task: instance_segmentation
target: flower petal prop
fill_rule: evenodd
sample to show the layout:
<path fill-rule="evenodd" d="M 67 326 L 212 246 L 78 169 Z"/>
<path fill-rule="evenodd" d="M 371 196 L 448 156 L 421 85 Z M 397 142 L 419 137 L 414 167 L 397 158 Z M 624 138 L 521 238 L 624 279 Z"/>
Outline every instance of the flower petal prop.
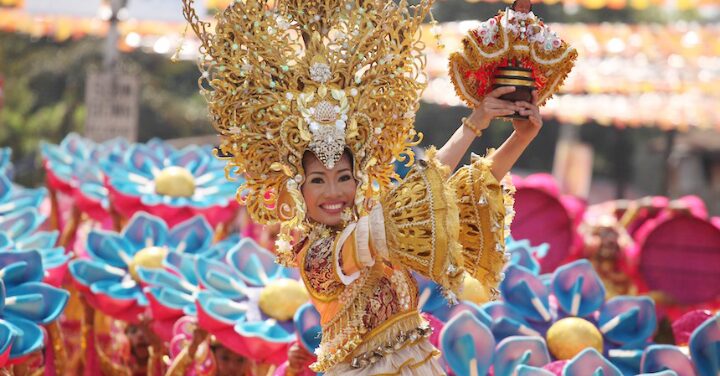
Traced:
<path fill-rule="evenodd" d="M 691 337 L 689 346 L 690 352 L 692 358 L 699 376 L 712 376 L 720 373 L 720 314 L 716 314 L 714 317 L 708 320 L 699 327 L 696 330 Z"/>
<path fill-rule="evenodd" d="M 40 253 L 45 274 L 44 281 L 54 286 L 59 286 L 63 280 L 70 255 L 64 248 L 55 246 L 58 236 L 58 232 L 45 232 L 37 231 L 46 219 L 34 208 L 26 208 L 8 215 L 0 216 L 0 251 L 35 250 Z"/>
<path fill-rule="evenodd" d="M 510 265 L 505 271 L 505 278 L 499 287 L 504 301 L 520 311 L 523 316 L 532 321 L 541 322 L 548 322 L 553 319 L 549 307 L 549 293 L 547 289 L 540 279 L 528 270 L 522 267 L 514 265 Z"/>
<path fill-rule="evenodd" d="M 509 376 L 522 373 L 527 374 L 543 374 L 538 369 L 550 363 L 551 359 L 544 340 L 536 337 L 508 337 L 500 342 L 495 350 L 495 355 L 493 364 L 493 368 L 495 376 Z M 521 372 L 518 368 L 522 368 Z"/>
<path fill-rule="evenodd" d="M 40 146 L 49 187 L 60 192 L 70 195 L 75 185 L 73 180 L 75 163 L 86 161 L 90 159 L 94 148 L 92 142 L 83 138 L 75 133 L 69 133 L 58 146 L 43 141 Z"/>
<path fill-rule="evenodd" d="M 620 296 L 609 300 L 600 311 L 600 315 L 598 321 L 598 327 L 608 341 L 625 346 L 640 346 L 651 337 L 656 328 L 656 318 L 654 301 L 647 297 L 628 297 Z"/>
<path fill-rule="evenodd" d="M 311 303 L 309 303 L 302 306 L 295 314 L 294 321 L 299 342 L 311 355 L 319 347 L 321 336 L 320 315 Z"/>
<path fill-rule="evenodd" d="M 604 302 L 605 298 L 605 289 L 602 282 L 590 263 L 585 260 L 581 260 L 575 263 L 559 267 L 553 275 L 552 285 L 554 294 L 557 299 L 560 309 L 570 316 L 585 317 L 600 308 Z"/>
<path fill-rule="evenodd" d="M 594 349 L 589 348 L 579 353 L 576 357 L 566 364 L 561 375 L 563 376 L 596 375 L 597 376 L 622 376 L 621 371 Z"/>
<path fill-rule="evenodd" d="M 440 343 L 442 352 L 450 368 L 458 375 L 485 375 L 492 364 L 492 357 L 485 354 L 492 354 L 495 347 L 495 339 L 489 329 L 474 316 L 468 312 L 461 312 L 445 325 L 440 336 Z"/>
<path fill-rule="evenodd" d="M 11 347 L 15 340 L 16 335 L 14 329 L 13 331 L 12 325 L 4 321 L 0 320 L 0 366 L 4 366 L 7 362 L 9 358 L 10 354 Z"/>
<path fill-rule="evenodd" d="M 505 242 L 507 251 L 511 256 L 509 264 L 515 264 L 524 267 L 532 272 L 537 275 L 540 271 L 540 265 L 538 261 L 544 257 L 549 252 L 549 244 L 543 243 L 535 247 L 533 247 L 528 239 L 516 240 L 512 238 Z"/>
<path fill-rule="evenodd" d="M 511 305 L 504 302 L 492 302 L 482 306 L 481 310 L 491 317 L 491 323 L 490 327 L 496 339 L 501 340 L 510 336 L 535 336 L 542 337 L 546 329 L 545 326 L 534 325 L 534 327 L 538 327 L 539 331 L 535 329 L 525 319 L 522 313 L 516 309 Z"/>
<path fill-rule="evenodd" d="M 9 148 L 0 148 L 0 174 L 12 179 L 13 173 L 13 168 L 11 160 L 12 150 Z"/>
<path fill-rule="evenodd" d="M 691 376 L 695 375 L 695 370 L 691 361 L 680 349 L 674 346 L 666 345 L 650 345 L 645 351 L 642 357 L 640 371 L 644 373 L 659 373 L 664 371 L 671 370 L 678 376 Z"/>
<path fill-rule="evenodd" d="M 37 208 L 47 195 L 47 191 L 43 188 L 35 189 L 29 189 L 14 185 L 5 175 L 0 174 L 0 216 L 11 215 L 29 208 Z"/>

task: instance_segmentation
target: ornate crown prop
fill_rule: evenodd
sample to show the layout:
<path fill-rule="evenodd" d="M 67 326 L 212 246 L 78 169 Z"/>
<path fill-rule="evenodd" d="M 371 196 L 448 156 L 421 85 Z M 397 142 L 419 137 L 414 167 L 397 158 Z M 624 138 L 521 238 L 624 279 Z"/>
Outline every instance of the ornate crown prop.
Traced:
<path fill-rule="evenodd" d="M 452 54 L 450 58 L 450 75 L 458 95 L 471 107 L 478 106 L 489 92 L 499 86 L 515 86 L 517 91 L 502 97 L 508 100 L 530 100 L 532 90 L 538 89 L 538 105 L 543 105 L 558 90 L 573 67 L 577 54 L 576 50 L 565 43 L 546 25 L 530 11 L 518 11 L 508 8 L 469 32 L 463 40 L 463 51 Z M 529 8 L 529 0 L 517 0 L 516 4 L 522 2 Z"/>
<path fill-rule="evenodd" d="M 414 118 L 425 82 L 420 26 L 429 13 L 432 0 L 424 0 L 412 7 L 406 1 L 350 0 L 237 0 L 216 17 L 215 33 L 210 32 L 210 24 L 199 20 L 193 8 L 193 0 L 183 0 L 185 17 L 201 41 L 201 92 L 207 100 L 212 121 L 221 138 L 220 151 L 228 156 L 228 172 L 244 173 L 247 181 L 238 190 L 238 198 L 246 204 L 253 219 L 261 223 L 284 223 L 281 243 L 289 241 L 288 230 L 303 225 L 305 208 L 299 188 L 304 178 L 302 159 L 306 150 L 310 150 L 330 169 L 346 149 L 353 155 L 354 173 L 359 183 L 356 198 L 356 214 L 365 214 L 375 198 L 390 187 L 395 176 L 393 163 L 396 159 L 413 163 L 413 155 L 409 148 L 419 142 L 420 137 L 413 128 Z"/>

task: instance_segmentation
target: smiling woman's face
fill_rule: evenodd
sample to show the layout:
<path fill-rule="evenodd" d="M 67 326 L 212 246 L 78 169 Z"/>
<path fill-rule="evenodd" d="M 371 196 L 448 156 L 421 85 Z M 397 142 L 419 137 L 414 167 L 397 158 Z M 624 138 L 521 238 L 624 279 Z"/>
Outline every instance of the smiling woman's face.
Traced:
<path fill-rule="evenodd" d="M 345 209 L 353 206 L 356 189 L 356 182 L 352 173 L 351 156 L 346 152 L 332 169 L 327 169 L 317 157 L 311 152 L 306 152 L 303 159 L 303 167 L 305 171 L 305 180 L 301 188 L 302 193 L 306 204 L 308 217 L 314 221 L 332 227 L 340 225 L 342 221 L 342 214 Z"/>

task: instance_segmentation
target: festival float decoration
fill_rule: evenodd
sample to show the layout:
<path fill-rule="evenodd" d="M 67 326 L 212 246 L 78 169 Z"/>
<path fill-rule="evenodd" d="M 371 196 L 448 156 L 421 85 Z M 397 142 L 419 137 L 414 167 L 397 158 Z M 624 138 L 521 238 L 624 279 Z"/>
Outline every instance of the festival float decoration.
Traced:
<path fill-rule="evenodd" d="M 12 150 L 9 148 L 0 148 L 0 175 L 3 175 L 9 178 L 13 178 L 12 177 L 13 168 L 11 160 Z"/>
<path fill-rule="evenodd" d="M 225 165 L 212 154 L 211 147 L 191 146 L 178 150 L 167 144 L 161 146 L 157 144 L 134 144 L 124 153 L 117 163 L 113 163 L 106 173 L 106 184 L 113 207 L 121 216 L 128 218 L 138 212 L 144 211 L 163 219 L 171 226 L 200 214 L 216 229 L 226 224 L 235 218 L 239 205 L 235 199 L 236 187 L 243 181 L 230 181 L 226 179 Z"/>
<path fill-rule="evenodd" d="M 41 326 L 50 325 L 61 315 L 69 298 L 68 292 L 51 286 L 42 282 L 44 275 L 42 259 L 39 253 L 35 251 L 14 251 L 0 251 L 0 298 L 2 302 L 0 312 L 0 366 L 21 363 L 27 359 L 29 355 L 38 351 L 44 346 L 46 336 Z M 56 337 L 50 339 L 53 346 L 60 345 L 55 343 Z M 50 330 L 50 333 L 59 334 L 55 330 Z"/>
<path fill-rule="evenodd" d="M 296 339 L 296 335 L 293 318 L 298 308 L 309 301 L 307 293 L 299 280 L 293 276 L 290 270 L 275 264 L 273 254 L 257 245 L 253 240 L 246 238 L 229 251 L 223 263 L 199 257 L 196 261 L 196 267 L 201 285 L 206 289 L 198 294 L 197 305 L 199 326 L 213 335 L 221 344 L 234 352 L 257 362 L 279 365 L 286 360 L 289 347 Z"/>
<path fill-rule="evenodd" d="M 65 273 L 67 262 L 70 256 L 64 249 L 55 246 L 58 236 L 57 232 L 50 232 L 40 231 L 47 218 L 37 210 L 47 195 L 47 191 L 43 188 L 37 189 L 27 189 L 14 184 L 10 180 L 6 175 L 0 173 L 0 250 L 9 251 L 13 250 L 22 251 L 36 250 L 41 255 L 45 271 L 44 281 L 54 286 L 59 286 Z M 10 155 L 6 148 L 0 155 Z"/>
<path fill-rule="evenodd" d="M 479 106 L 486 95 L 496 88 L 506 86 L 514 87 L 515 91 L 499 97 L 504 100 L 533 102 L 533 92 L 535 92 L 538 106 L 544 105 L 549 98 L 557 92 L 572 69 L 577 56 L 577 51 L 566 43 L 533 13 L 530 0 L 516 0 L 511 7 L 499 12 L 495 17 L 481 23 L 478 28 L 470 30 L 463 39 L 463 51 L 451 54 L 449 74 L 458 96 L 471 108 Z M 509 117 L 522 118 L 516 114 Z"/>
<path fill-rule="evenodd" d="M 526 239 L 533 245 L 547 244 L 549 249 L 540 260 L 541 269 L 543 273 L 551 272 L 564 263 L 579 257 L 583 246 L 583 239 L 577 228 L 582 220 L 586 205 L 584 201 L 576 197 L 561 194 L 559 188 L 552 177 L 547 174 L 535 174 L 524 178 L 513 176 L 513 183 L 516 187 L 514 210 L 516 214 L 511 229 L 513 236 L 519 239 Z"/>
<path fill-rule="evenodd" d="M 628 253 L 636 271 L 638 287 L 641 293 L 660 293 L 663 298 L 660 305 L 668 316 L 672 319 L 690 310 L 702 307 L 720 307 L 720 271 L 717 267 L 720 263 L 720 229 L 709 219 L 703 202 L 698 197 L 688 196 L 672 202 L 655 217 L 644 222 L 635 234 L 636 246 Z"/>
<path fill-rule="evenodd" d="M 33 189 L 24 188 L 20 186 L 13 184 L 9 178 L 0 173 L 0 216 L 6 216 L 11 215 L 28 208 L 38 208 L 47 195 L 47 191 L 43 188 Z"/>
<path fill-rule="evenodd" d="M 712 314 L 708 311 L 690 311 L 672 323 L 675 336 L 675 345 L 662 344 L 652 345 L 646 348 L 643 354 L 639 371 L 645 374 L 655 374 L 670 373 L 683 376 L 714 376 L 720 372 L 720 314 Z"/>
<path fill-rule="evenodd" d="M 49 232 L 37 231 L 46 218 L 33 208 L 27 208 L 10 215 L 0 216 L 0 251 L 29 251 L 34 250 L 40 254 L 44 271 L 43 282 L 57 287 L 62 284 L 71 254 L 66 252 L 64 248 L 55 246 L 58 235 L 57 232 Z"/>
<path fill-rule="evenodd" d="M 132 323 L 138 323 L 140 315 L 145 313 L 149 302 L 142 290 L 138 275 L 138 268 L 162 268 L 164 259 L 172 252 L 180 254 L 200 254 L 210 249 L 212 238 L 212 229 L 202 217 L 197 217 L 181 223 L 171 228 L 161 219 L 145 213 L 137 213 L 129 222 L 126 228 L 120 233 L 104 230 L 92 230 L 87 239 L 87 251 L 89 258 L 72 260 L 69 267 L 76 286 L 91 306 L 110 316 Z"/>
<path fill-rule="evenodd" d="M 143 291 L 148 300 L 152 321 L 151 327 L 160 338 L 166 341 L 171 340 L 176 321 L 184 317 L 197 317 L 195 302 L 199 293 L 202 289 L 195 268 L 196 260 L 200 257 L 210 260 L 223 260 L 229 250 L 239 243 L 239 238 L 236 234 L 210 246 L 199 247 L 202 251 L 194 253 L 185 251 L 181 252 L 176 251 L 167 253 L 162 263 L 162 268 L 146 268 L 141 266 L 137 268 L 137 276 L 143 287 Z M 203 236 L 210 238 L 208 233 L 203 231 Z"/>
<path fill-rule="evenodd" d="M 531 376 L 553 376 L 598 375 L 623 376 L 622 372 L 598 351 L 593 348 L 586 348 L 568 360 L 552 361 L 546 341 L 541 337 L 520 335 L 507 337 L 497 341 L 489 327 L 489 318 L 465 311 L 455 316 L 446 324 L 441 334 L 441 350 L 451 370 L 457 375 L 479 375 L 512 376 L 516 375 Z"/>
<path fill-rule="evenodd" d="M 43 141 L 40 145 L 51 206 L 50 225 L 52 229 L 61 231 L 59 242 L 61 246 L 72 248 L 71 243 L 82 220 L 81 213 L 86 213 L 93 219 L 111 228 L 108 209 L 102 205 L 102 199 L 94 200 L 95 196 L 87 196 L 83 194 L 82 183 L 90 176 L 101 175 L 102 167 L 106 159 L 126 148 L 128 143 L 121 139 L 114 139 L 98 144 L 75 133 L 69 133 L 58 146 Z M 95 191 L 95 195 L 100 194 Z"/>
<path fill-rule="evenodd" d="M 550 277 L 539 276 L 520 266 L 511 265 L 505 270 L 506 276 L 500 287 L 502 300 L 481 305 L 482 315 L 475 315 L 480 318 L 485 317 L 484 323 L 492 333 L 496 343 L 513 336 L 528 336 L 544 338 L 551 356 L 557 360 L 570 360 L 587 348 L 591 348 L 605 355 L 616 367 L 625 370 L 637 368 L 643 350 L 649 343 L 656 327 L 655 307 L 651 298 L 620 296 L 605 301 L 606 293 L 601 280 L 587 260 L 579 260 L 559 267 Z"/>

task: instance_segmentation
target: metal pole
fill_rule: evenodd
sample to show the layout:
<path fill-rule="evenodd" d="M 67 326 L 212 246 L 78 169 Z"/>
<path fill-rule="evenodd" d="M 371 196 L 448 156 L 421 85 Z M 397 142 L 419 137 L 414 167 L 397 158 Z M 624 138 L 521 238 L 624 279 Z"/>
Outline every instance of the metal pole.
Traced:
<path fill-rule="evenodd" d="M 119 38 L 119 31 L 118 26 L 119 22 L 118 15 L 119 11 L 126 6 L 128 0 L 110 0 L 111 14 L 109 21 L 109 27 L 106 39 L 103 63 L 103 67 L 108 70 L 114 67 L 118 61 L 119 53 L 117 46 Z"/>
<path fill-rule="evenodd" d="M 665 147 L 663 153 L 663 159 L 665 163 L 664 176 L 662 188 L 663 194 L 667 197 L 671 197 L 671 189 L 674 185 L 675 182 L 671 181 L 672 177 L 673 164 L 671 160 L 675 145 L 677 133 L 676 128 L 666 132 L 665 135 Z"/>

